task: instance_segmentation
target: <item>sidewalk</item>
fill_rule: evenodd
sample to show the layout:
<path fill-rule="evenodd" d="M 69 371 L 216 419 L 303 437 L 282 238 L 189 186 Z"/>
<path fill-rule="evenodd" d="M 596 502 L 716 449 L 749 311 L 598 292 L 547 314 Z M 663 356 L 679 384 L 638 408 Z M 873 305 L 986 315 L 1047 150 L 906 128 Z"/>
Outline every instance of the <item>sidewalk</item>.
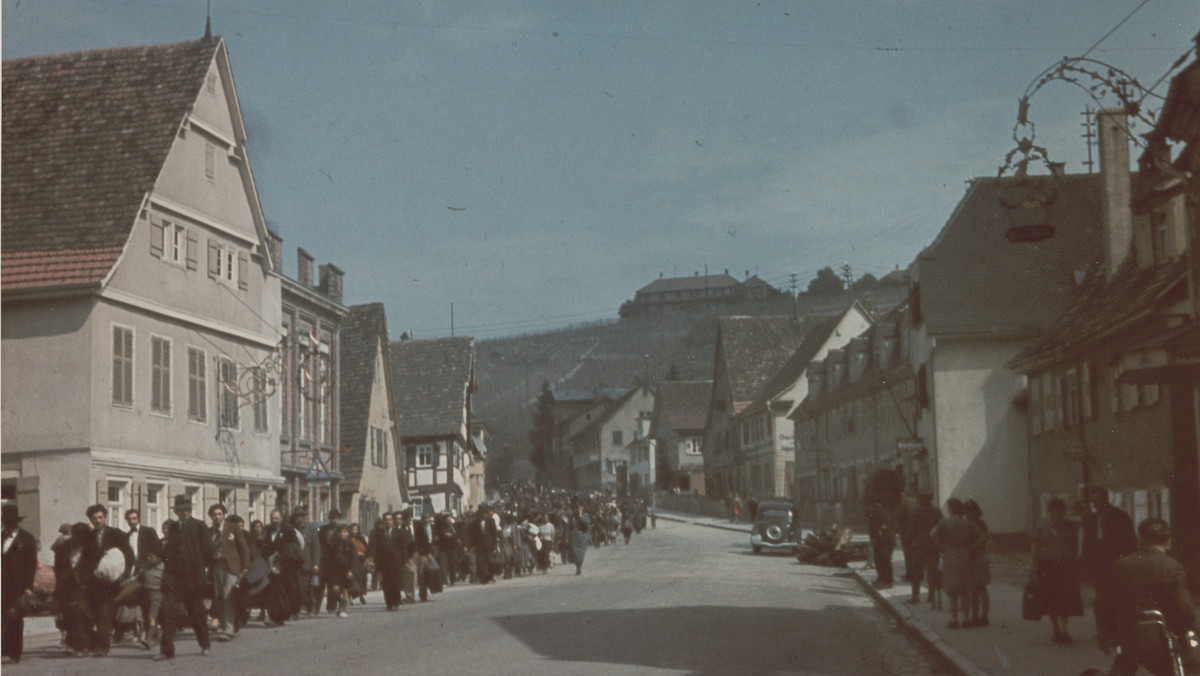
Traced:
<path fill-rule="evenodd" d="M 1052 643 L 1049 619 L 1036 622 L 1021 620 L 1021 601 L 1029 567 L 1018 556 L 992 563 L 992 582 L 988 587 L 990 596 L 989 627 L 951 630 L 946 626 L 949 621 L 948 600 L 943 598 L 943 610 L 932 610 L 926 601 L 927 593 L 923 586 L 920 604 L 906 604 L 911 596 L 911 587 L 904 579 L 903 559 L 898 549 L 895 553 L 894 572 L 897 583 L 891 589 L 877 590 L 872 585 L 876 575 L 869 562 L 853 562 L 849 568 L 861 584 L 913 637 L 941 655 L 948 666 L 965 675 L 1008 674 L 1027 676 L 1077 674 L 1089 667 L 1108 669 L 1113 659 L 1100 651 L 1095 640 L 1095 626 L 1091 608 L 1093 590 L 1084 585 L 1085 617 L 1071 618 L 1070 633 L 1075 642 L 1065 647 Z M 660 512 L 658 518 L 749 534 L 750 525 L 746 523 L 731 523 L 726 519 L 672 512 Z"/>

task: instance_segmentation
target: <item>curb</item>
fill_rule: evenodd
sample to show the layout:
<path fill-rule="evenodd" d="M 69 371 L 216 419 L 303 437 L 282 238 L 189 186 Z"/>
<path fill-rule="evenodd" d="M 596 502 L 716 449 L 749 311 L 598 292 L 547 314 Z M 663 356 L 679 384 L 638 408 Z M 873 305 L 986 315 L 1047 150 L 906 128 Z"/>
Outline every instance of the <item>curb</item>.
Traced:
<path fill-rule="evenodd" d="M 858 569 L 851 567 L 849 569 L 854 577 L 866 591 L 872 597 L 893 616 L 911 637 L 919 641 L 941 658 L 945 666 L 964 676 L 988 676 L 988 672 L 981 669 L 946 642 L 943 638 L 920 621 L 906 608 L 894 604 L 861 575 Z"/>
<path fill-rule="evenodd" d="M 749 527 L 741 527 L 730 524 L 730 525 L 711 523 L 706 523 L 678 517 L 670 516 L 665 516 L 660 514 L 656 516 L 658 519 L 700 526 L 717 529 L 748 534 L 750 533 Z"/>

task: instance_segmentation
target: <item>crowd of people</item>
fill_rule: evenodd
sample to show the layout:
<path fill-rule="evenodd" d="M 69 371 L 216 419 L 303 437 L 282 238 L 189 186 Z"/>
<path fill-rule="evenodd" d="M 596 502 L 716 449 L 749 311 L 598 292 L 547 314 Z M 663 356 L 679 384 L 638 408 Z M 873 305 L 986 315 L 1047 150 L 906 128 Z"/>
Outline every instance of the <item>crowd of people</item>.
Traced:
<path fill-rule="evenodd" d="M 1130 515 L 1110 502 L 1106 489 L 1092 486 L 1087 492 L 1088 502 L 1077 502 L 1070 511 L 1063 499 L 1048 500 L 1046 516 L 1035 525 L 1025 609 L 1026 619 L 1050 618 L 1053 644 L 1073 643 L 1068 627 L 1069 618 L 1085 614 L 1080 579 L 1091 580 L 1095 589 L 1094 613 L 1102 650 L 1117 652 L 1112 674 L 1130 674 L 1163 658 L 1161 648 L 1138 643 L 1145 633 L 1136 631 L 1140 610 L 1159 609 L 1169 630 L 1180 639 L 1194 628 L 1196 606 L 1188 592 L 1184 567 L 1168 554 L 1170 527 L 1160 518 L 1147 518 L 1135 529 Z M 900 511 L 899 528 L 907 575 L 913 589 L 909 603 L 920 603 L 921 584 L 925 582 L 931 607 L 940 609 L 943 592 L 949 601 L 949 629 L 989 626 L 989 587 L 991 576 L 988 548 L 988 529 L 978 502 L 951 498 L 946 503 L 947 514 L 932 504 L 932 496 L 926 494 Z M 892 586 L 891 555 L 895 540 L 885 526 L 872 525 L 868 511 L 873 549 L 876 553 L 877 586 Z M 1151 673 L 1162 673 L 1154 663 Z"/>
<path fill-rule="evenodd" d="M 127 531 L 108 524 L 109 509 L 99 504 L 86 509 L 87 521 L 63 525 L 54 544 L 54 604 L 65 655 L 105 657 L 112 643 L 131 639 L 147 650 L 157 643 L 156 661 L 173 659 L 177 629 L 190 626 L 203 656 L 210 654 L 213 639 L 232 640 L 249 621 L 275 627 L 324 612 L 345 619 L 353 603 L 365 604 L 368 591 L 381 590 L 387 611 L 397 611 L 457 584 L 487 584 L 502 579 L 548 573 L 555 564 L 575 565 L 575 575 L 582 575 L 587 549 L 629 540 L 657 519 L 640 499 L 617 500 L 594 494 L 585 496 L 541 490 L 529 484 L 512 484 L 502 491 L 500 499 L 458 516 L 447 511 L 414 515 L 413 507 L 383 514 L 366 533 L 356 524 L 345 524 L 338 509 L 330 510 L 326 524 L 311 523 L 305 507 L 271 511 L 267 524 L 254 519 L 249 525 L 218 503 L 207 509 L 208 524 L 193 516 L 190 497 L 176 496 L 173 519 L 162 524 L 161 534 L 142 524 L 138 509 L 126 510 Z M 23 609 L 22 598 L 33 596 L 37 546 L 30 534 L 18 527 L 20 518 L 13 505 L 4 506 L 4 656 L 20 661 Z"/>

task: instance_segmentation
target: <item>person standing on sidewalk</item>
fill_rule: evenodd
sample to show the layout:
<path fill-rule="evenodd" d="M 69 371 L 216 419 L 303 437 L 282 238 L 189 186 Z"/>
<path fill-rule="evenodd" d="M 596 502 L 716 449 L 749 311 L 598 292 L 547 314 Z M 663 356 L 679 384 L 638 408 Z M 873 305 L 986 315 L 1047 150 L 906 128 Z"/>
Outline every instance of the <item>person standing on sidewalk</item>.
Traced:
<path fill-rule="evenodd" d="M 1035 527 L 1031 577 L 1035 584 L 1042 612 L 1050 616 L 1053 632 L 1052 641 L 1060 645 L 1072 642 L 1067 627 L 1069 617 L 1078 617 L 1083 615 L 1083 604 L 1079 584 L 1076 554 L 1078 543 L 1078 527 L 1076 523 L 1066 518 L 1066 503 L 1057 498 L 1049 501 L 1047 508 L 1048 516 L 1039 521 Z"/>
<path fill-rule="evenodd" d="M 957 630 L 960 626 L 958 614 L 960 600 L 964 602 L 970 590 L 971 550 L 976 546 L 981 534 L 978 528 L 965 517 L 965 509 L 962 501 L 957 498 L 950 498 L 946 504 L 949 515 L 941 520 L 931 532 L 931 537 L 936 547 L 941 550 L 943 569 L 943 587 L 949 598 L 951 619 L 946 627 Z"/>
<path fill-rule="evenodd" d="M 912 594 L 909 604 L 919 603 L 921 583 L 927 576 L 929 580 L 929 601 L 932 607 L 935 603 L 935 596 L 938 592 L 938 585 L 934 584 L 934 580 L 938 574 L 938 552 L 930 533 L 943 517 L 941 510 L 932 504 L 932 494 L 923 493 L 918 496 L 917 505 L 911 509 L 906 523 L 907 531 L 905 538 L 909 541 L 911 566 L 907 573 L 911 584 Z"/>
<path fill-rule="evenodd" d="M 1132 519 L 1126 512 L 1110 503 L 1107 490 L 1099 486 L 1092 486 L 1086 491 L 1093 511 L 1083 516 L 1082 562 L 1084 571 L 1093 582 L 1097 582 L 1103 578 L 1112 564 L 1121 557 L 1134 552 L 1137 547 L 1137 540 Z"/>
<path fill-rule="evenodd" d="M 869 535 L 873 556 L 873 560 L 877 574 L 874 584 L 875 588 L 884 589 L 891 588 L 894 583 L 894 574 L 892 561 L 895 544 L 895 534 L 888 511 L 882 504 L 876 501 L 867 505 L 866 514 Z"/>
<path fill-rule="evenodd" d="M 966 518 L 980 530 L 981 536 L 972 550 L 970 590 L 968 596 L 967 619 L 963 627 L 987 627 L 989 623 L 990 597 L 987 587 L 990 582 L 990 563 L 987 550 L 988 528 L 982 517 L 982 509 L 974 499 L 968 499 L 964 504 Z"/>

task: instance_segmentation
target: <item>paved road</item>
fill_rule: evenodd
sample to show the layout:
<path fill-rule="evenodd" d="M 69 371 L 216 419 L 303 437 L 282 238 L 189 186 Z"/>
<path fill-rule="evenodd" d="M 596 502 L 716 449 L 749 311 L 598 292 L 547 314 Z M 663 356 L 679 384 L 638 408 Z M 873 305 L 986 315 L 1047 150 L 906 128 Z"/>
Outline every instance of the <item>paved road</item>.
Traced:
<path fill-rule="evenodd" d="M 177 644 L 178 658 L 168 663 L 152 663 L 149 653 L 128 645 L 117 645 L 108 659 L 60 657 L 55 638 L 31 639 L 21 665 L 5 665 L 5 676 L 28 674 L 86 674 L 175 673 L 366 674 L 398 672 L 456 674 L 862 674 L 940 674 L 933 658 L 907 641 L 850 577 L 833 570 L 802 566 L 786 556 L 752 556 L 744 534 L 661 520 L 657 529 L 635 536 L 632 543 L 591 550 L 582 576 L 575 577 L 573 567 L 557 567 L 549 573 L 485 586 L 457 586 L 423 604 L 403 607 L 399 613 L 383 612 L 377 593 L 368 605 L 354 607 L 348 620 L 324 616 L 272 630 L 251 624 L 235 641 L 215 645 L 211 657 L 201 657 L 193 639 L 185 637 Z"/>

